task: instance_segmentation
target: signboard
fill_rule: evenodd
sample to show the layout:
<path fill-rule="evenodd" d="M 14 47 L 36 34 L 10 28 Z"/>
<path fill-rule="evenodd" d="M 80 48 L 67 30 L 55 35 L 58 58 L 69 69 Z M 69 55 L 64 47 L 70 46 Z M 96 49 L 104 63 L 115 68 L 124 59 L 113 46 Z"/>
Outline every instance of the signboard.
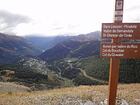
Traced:
<path fill-rule="evenodd" d="M 123 17 L 123 0 L 116 0 L 115 7 L 115 12 L 114 21 L 118 23 L 118 22 L 122 23 Z"/>
<path fill-rule="evenodd" d="M 106 44 L 101 44 L 101 57 L 114 58 L 130 58 L 139 59 L 140 57 L 140 44 L 125 44 L 127 43 L 123 44 L 114 44 L 116 43 L 111 44 L 105 43 Z"/>
<path fill-rule="evenodd" d="M 115 9 L 116 7 L 116 10 L 122 10 L 123 8 L 123 1 L 121 0 L 117 0 L 116 3 L 115 7 L 116 5 Z"/>
<path fill-rule="evenodd" d="M 103 23 L 102 26 L 102 42 L 100 47 L 101 49 L 101 53 L 100 51 L 101 57 L 108 58 L 110 58 L 110 66 L 109 86 L 109 90 L 108 105 L 116 105 L 117 86 L 119 77 L 120 59 L 121 58 L 125 58 L 140 59 L 140 43 L 137 42 L 140 40 L 140 23 L 122 23 L 123 19 L 123 12 L 124 0 L 115 0 L 115 8 L 114 23 Z"/>
<path fill-rule="evenodd" d="M 140 23 L 103 23 L 102 26 L 102 38 L 109 38 L 124 39 L 129 39 L 140 40 Z"/>

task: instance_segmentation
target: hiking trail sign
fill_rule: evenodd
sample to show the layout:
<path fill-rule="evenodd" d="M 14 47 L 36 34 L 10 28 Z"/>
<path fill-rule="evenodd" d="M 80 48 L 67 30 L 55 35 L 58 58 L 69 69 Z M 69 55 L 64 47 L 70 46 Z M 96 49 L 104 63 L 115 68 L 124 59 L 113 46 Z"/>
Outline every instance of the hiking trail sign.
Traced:
<path fill-rule="evenodd" d="M 111 38 L 126 39 L 132 39 L 136 40 L 134 39 L 138 40 L 139 39 L 140 41 L 140 23 L 121 23 L 119 24 L 115 23 L 117 24 L 113 23 L 103 23 L 102 26 L 102 38 Z"/>
<path fill-rule="evenodd" d="M 103 23 L 102 26 L 102 40 L 100 48 L 100 56 L 103 58 L 110 58 L 110 65 L 109 82 L 109 92 L 108 101 L 108 105 L 115 105 L 116 103 L 116 97 L 118 81 L 119 77 L 120 59 L 120 58 L 131 59 L 140 59 L 140 23 L 122 23 L 123 19 L 123 12 L 124 0 L 116 0 L 115 4 L 115 8 L 114 23 Z"/>
<path fill-rule="evenodd" d="M 140 23 L 103 23 L 102 26 L 102 39 L 110 40 L 114 39 L 112 40 L 116 40 L 118 41 L 117 44 L 110 42 L 111 43 L 107 42 L 106 42 L 103 40 L 101 44 L 101 57 L 112 58 L 112 57 L 117 58 L 124 58 L 131 59 L 131 58 L 135 59 L 139 59 L 140 57 L 140 43 L 136 40 L 140 40 Z"/>
<path fill-rule="evenodd" d="M 114 44 L 101 44 L 101 50 L 102 48 L 101 52 L 101 56 L 107 58 L 112 58 L 110 57 L 119 58 L 127 58 L 128 60 L 128 58 L 132 59 L 136 59 L 140 58 L 140 44 L 130 44 L 132 43 L 126 44 L 118 44 L 112 43 Z"/>

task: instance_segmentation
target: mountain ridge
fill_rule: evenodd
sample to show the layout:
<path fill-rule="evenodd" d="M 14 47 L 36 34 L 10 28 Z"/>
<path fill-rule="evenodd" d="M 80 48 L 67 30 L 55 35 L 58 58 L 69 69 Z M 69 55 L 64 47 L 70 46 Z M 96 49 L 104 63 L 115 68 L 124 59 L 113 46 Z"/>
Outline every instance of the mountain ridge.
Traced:
<path fill-rule="evenodd" d="M 92 32 L 87 34 L 81 34 L 74 36 L 70 35 L 66 35 L 60 36 L 62 35 L 58 36 L 60 35 L 56 36 L 47 36 L 49 37 L 42 36 L 38 36 L 40 35 L 36 36 L 32 35 L 33 36 L 26 36 L 25 39 L 33 45 L 41 49 L 42 51 L 47 50 L 62 42 L 72 40 L 81 41 L 85 41 L 94 40 L 92 39 L 96 40 L 100 40 L 101 34 L 100 36 L 100 31 L 94 31 L 96 32 Z"/>
<path fill-rule="evenodd" d="M 33 56 L 38 55 L 40 51 L 32 46 L 32 45 L 27 42 L 26 41 L 24 38 L 18 36 L 5 34 L 1 33 L 0 34 L 0 63 L 11 63 L 17 61 L 15 60 L 24 56 Z"/>
<path fill-rule="evenodd" d="M 81 42 L 75 41 L 71 40 L 73 41 L 68 41 L 60 43 L 52 48 L 47 50 L 43 53 L 40 56 L 39 54 L 39 58 L 40 58 L 46 61 L 52 61 L 61 59 L 69 57 L 74 58 L 72 57 L 80 58 L 82 57 L 83 58 L 94 55 L 99 55 L 99 49 L 100 41 L 91 41 Z"/>

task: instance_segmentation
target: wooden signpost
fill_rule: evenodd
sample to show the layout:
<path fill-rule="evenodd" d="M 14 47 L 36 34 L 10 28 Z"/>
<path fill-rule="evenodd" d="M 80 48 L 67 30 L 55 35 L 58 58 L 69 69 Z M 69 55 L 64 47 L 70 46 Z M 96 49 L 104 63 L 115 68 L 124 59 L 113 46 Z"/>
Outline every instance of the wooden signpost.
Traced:
<path fill-rule="evenodd" d="M 127 58 L 125 59 L 131 58 L 135 59 L 140 58 L 140 43 L 137 43 L 136 40 L 140 40 L 140 23 L 122 23 L 123 19 L 123 10 L 124 0 L 116 0 L 115 5 L 115 10 L 114 23 L 103 23 L 102 26 L 102 37 L 101 50 L 101 54 L 100 52 L 101 57 L 110 58 L 110 65 L 109 88 L 109 92 L 108 105 L 114 105 L 116 104 L 116 100 L 117 86 L 118 82 L 119 74 L 120 58 Z M 111 40 L 107 42 L 106 41 L 106 40 Z"/>

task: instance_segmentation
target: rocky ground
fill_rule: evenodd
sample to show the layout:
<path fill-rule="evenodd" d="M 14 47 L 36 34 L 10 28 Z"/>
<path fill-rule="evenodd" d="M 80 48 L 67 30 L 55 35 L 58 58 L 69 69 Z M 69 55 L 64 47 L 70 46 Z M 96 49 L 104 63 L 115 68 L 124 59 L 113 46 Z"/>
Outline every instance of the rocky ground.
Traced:
<path fill-rule="evenodd" d="M 0 105 L 107 105 L 107 99 L 108 87 L 107 85 L 97 86 L 86 86 L 72 87 L 66 88 L 56 89 L 41 91 L 29 91 L 26 87 L 25 90 L 24 89 L 23 87 L 22 89 L 11 86 L 13 87 L 10 88 L 16 88 L 17 91 L 13 91 L 12 89 L 7 91 L 5 85 L 0 85 Z M 117 105 L 140 105 L 140 84 L 128 84 L 126 85 L 119 85 L 118 90 L 117 101 Z M 25 91 L 19 92 L 21 91 L 18 91 L 23 89 Z M 12 85 L 8 85 L 10 86 Z M 11 87 L 7 87 L 9 88 Z M 4 87 L 5 89 L 3 89 Z"/>

